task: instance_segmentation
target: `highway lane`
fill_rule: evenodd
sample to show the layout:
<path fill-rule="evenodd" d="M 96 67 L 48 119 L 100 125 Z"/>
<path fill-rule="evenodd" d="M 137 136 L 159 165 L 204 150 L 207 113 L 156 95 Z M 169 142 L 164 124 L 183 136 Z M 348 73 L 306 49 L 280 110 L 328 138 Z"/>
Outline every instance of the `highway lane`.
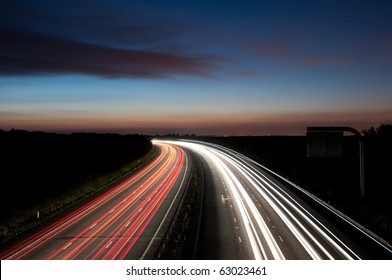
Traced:
<path fill-rule="evenodd" d="M 170 219 L 167 214 L 183 188 L 187 174 L 187 158 L 183 150 L 177 147 L 163 143 L 156 143 L 161 153 L 153 162 L 125 181 L 106 192 L 87 204 L 20 243 L 1 255 L 0 259 L 138 259 L 147 253 L 146 250 L 154 250 L 151 245 L 153 238 L 159 238 L 158 230 L 165 230 L 161 228 L 163 218 Z"/>
<path fill-rule="evenodd" d="M 192 151 L 200 156 L 205 164 L 208 165 L 210 179 L 207 188 L 205 206 L 203 210 L 201 236 L 200 235 L 198 258 L 230 259 L 234 258 L 253 259 L 334 259 L 392 258 L 391 248 L 385 246 L 364 231 L 332 209 L 325 205 L 334 217 L 332 220 L 339 220 L 335 225 L 330 219 L 324 218 L 325 212 L 320 213 L 288 188 L 283 182 L 292 184 L 278 175 L 265 172 L 265 168 L 240 154 L 220 146 L 206 143 L 183 141 L 172 141 L 171 143 Z M 304 192 L 313 203 L 321 203 L 317 199 Z M 340 230 L 349 226 L 350 230 Z M 292 187 L 299 188 L 294 183 Z M 213 215 L 219 215 L 218 219 Z M 221 224 L 224 219 L 225 225 Z"/>
<path fill-rule="evenodd" d="M 237 220 L 234 218 L 232 206 L 229 200 L 223 198 L 223 194 L 227 193 L 227 188 L 219 171 L 215 166 L 213 161 L 208 157 L 199 157 L 204 174 L 203 191 L 202 213 L 201 217 L 197 248 L 195 256 L 196 259 L 215 259 L 219 260 L 248 259 L 252 259 L 254 256 L 243 250 L 241 245 L 238 233 L 239 229 Z"/>

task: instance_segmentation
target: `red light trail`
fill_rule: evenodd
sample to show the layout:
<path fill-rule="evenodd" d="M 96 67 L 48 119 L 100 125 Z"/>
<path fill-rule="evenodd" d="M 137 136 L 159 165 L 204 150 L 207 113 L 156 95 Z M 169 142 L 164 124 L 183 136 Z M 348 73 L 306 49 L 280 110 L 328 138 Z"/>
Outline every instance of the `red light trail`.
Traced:
<path fill-rule="evenodd" d="M 0 259 L 28 259 L 32 258 L 47 259 L 125 259 L 153 219 L 172 190 L 182 176 L 186 160 L 185 153 L 178 147 L 162 143 L 158 143 L 161 153 L 153 162 L 124 182 L 113 188 L 87 204 L 10 249 L 2 255 Z"/>

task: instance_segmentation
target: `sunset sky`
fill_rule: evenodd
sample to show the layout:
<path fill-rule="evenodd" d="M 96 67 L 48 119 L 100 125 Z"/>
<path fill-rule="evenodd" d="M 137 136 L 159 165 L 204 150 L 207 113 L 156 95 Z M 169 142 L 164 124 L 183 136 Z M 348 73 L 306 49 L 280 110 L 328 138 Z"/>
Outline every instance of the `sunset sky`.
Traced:
<path fill-rule="evenodd" d="M 373 0 L 283 1 L 243 0 L 231 1 L 199 0 L 155 1 L 97 0 L 93 1 L 13 0 L 0 2 L 0 130 L 19 129 L 64 132 L 108 132 L 154 134 L 171 133 L 192 133 L 203 135 L 305 135 L 307 126 L 351 126 L 360 130 L 392 121 L 392 2 Z"/>

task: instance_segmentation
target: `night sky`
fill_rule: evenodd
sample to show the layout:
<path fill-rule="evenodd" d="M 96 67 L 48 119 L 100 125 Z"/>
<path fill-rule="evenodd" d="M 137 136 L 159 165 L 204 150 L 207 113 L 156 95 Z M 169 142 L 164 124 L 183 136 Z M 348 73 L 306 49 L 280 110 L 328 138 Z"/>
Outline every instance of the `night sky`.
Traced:
<path fill-rule="evenodd" d="M 195 1 L 129 1 L 113 0 L 109 1 L 0 0 L 0 130 L 19 129 L 64 132 L 108 132 L 154 134 L 171 133 L 193 133 L 201 135 L 305 135 L 307 126 L 351 126 L 360 130 L 392 121 L 392 2 L 372 0 L 284 1 L 250 1 L 246 0 L 228 1 L 199 0 Z"/>

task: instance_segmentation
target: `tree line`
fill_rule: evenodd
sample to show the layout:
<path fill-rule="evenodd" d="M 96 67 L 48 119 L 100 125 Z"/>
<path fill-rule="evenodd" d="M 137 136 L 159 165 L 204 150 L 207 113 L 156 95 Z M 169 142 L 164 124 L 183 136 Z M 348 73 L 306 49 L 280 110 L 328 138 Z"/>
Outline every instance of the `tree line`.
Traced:
<path fill-rule="evenodd" d="M 151 150 L 152 145 L 147 137 L 139 135 L 128 135 L 83 133 L 63 134 L 14 130 L 8 131 L 0 130 L 0 216 L 1 220 L 13 215 L 18 211 L 34 206 L 38 202 L 52 199 L 59 196 L 84 182 L 106 173 L 117 169 L 140 158 Z"/>

